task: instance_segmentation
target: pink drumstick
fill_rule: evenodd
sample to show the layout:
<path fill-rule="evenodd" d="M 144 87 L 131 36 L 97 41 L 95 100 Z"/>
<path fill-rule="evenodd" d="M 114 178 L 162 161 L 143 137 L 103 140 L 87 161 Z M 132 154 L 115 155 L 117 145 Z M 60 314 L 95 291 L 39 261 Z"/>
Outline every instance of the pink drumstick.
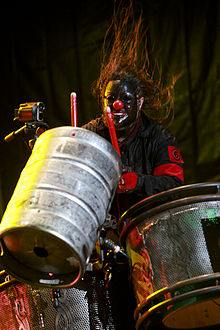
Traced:
<path fill-rule="evenodd" d="M 77 127 L 77 109 L 76 94 L 75 92 L 72 92 L 70 96 L 71 102 L 71 124 L 73 127 Z"/>
<path fill-rule="evenodd" d="M 110 107 L 107 106 L 106 108 L 107 120 L 109 130 L 112 143 L 113 147 L 115 148 L 119 155 L 120 158 L 121 156 L 119 146 L 117 138 L 114 124 L 111 111 Z"/>

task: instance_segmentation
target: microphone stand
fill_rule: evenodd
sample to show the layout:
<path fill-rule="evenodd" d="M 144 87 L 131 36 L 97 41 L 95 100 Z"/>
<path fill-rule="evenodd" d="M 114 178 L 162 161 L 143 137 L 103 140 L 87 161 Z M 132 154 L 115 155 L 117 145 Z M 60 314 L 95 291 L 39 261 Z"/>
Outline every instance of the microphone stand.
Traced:
<path fill-rule="evenodd" d="M 42 128 L 44 132 L 45 131 L 49 128 L 48 124 L 47 124 L 43 122 L 37 122 L 26 122 L 24 126 L 23 126 L 17 130 L 10 133 L 4 138 L 5 142 L 9 142 L 22 133 L 28 134 L 27 133 L 32 130 L 36 130 L 34 135 L 34 139 L 29 140 L 29 146 L 32 150 L 34 145 L 34 144 L 39 135 L 37 133 L 38 128 Z"/>

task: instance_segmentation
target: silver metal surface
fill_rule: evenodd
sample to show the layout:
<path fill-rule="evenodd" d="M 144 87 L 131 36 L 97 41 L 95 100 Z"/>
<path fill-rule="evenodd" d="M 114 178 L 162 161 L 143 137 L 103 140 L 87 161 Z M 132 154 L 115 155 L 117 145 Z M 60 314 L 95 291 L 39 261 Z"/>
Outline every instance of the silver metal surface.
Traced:
<path fill-rule="evenodd" d="M 205 218 L 211 223 L 214 217 L 220 216 L 220 201 L 197 203 L 168 210 L 157 215 L 151 218 L 148 229 L 142 224 L 139 229 L 144 239 L 145 245 L 148 251 L 153 270 L 153 278 L 154 286 L 158 289 L 175 284 L 176 282 L 180 281 L 201 275 L 213 273 L 213 269 L 204 234 L 204 227 L 201 220 Z"/>
<path fill-rule="evenodd" d="M 168 198 L 165 198 L 166 192 L 154 196 L 139 203 L 122 216 L 121 239 L 131 260 L 131 276 L 137 307 L 135 311 L 136 329 L 154 329 L 159 328 L 163 325 L 173 329 L 183 329 L 202 328 L 207 329 L 211 326 L 219 325 L 219 281 L 214 279 L 211 283 L 210 277 L 220 274 L 220 261 L 219 257 L 220 249 L 220 203 L 219 184 L 216 183 L 217 191 L 213 193 L 213 187 L 209 185 L 180 187 L 167 192 Z M 203 281 L 206 276 L 210 281 Z"/>
<path fill-rule="evenodd" d="M 0 262 L 8 273 L 22 281 L 47 287 L 66 287 L 71 286 L 78 281 L 85 271 L 85 266 L 91 254 L 98 237 L 98 229 L 104 222 L 112 201 L 121 173 L 121 164 L 119 156 L 111 144 L 93 132 L 81 128 L 67 127 L 60 127 L 46 131 L 37 139 L 31 156 L 22 172 L 12 197 L 7 207 L 0 226 L 1 254 Z"/>
<path fill-rule="evenodd" d="M 157 214 L 147 219 L 132 229 L 127 236 L 126 249 L 132 260 L 133 282 L 136 292 L 136 297 L 137 303 L 141 303 L 148 296 L 154 292 L 163 288 L 168 287 L 178 282 L 198 276 L 214 272 L 210 254 L 204 232 L 205 226 L 209 227 L 214 221 L 220 217 L 220 201 L 209 201 L 177 207 Z M 206 226 L 201 222 L 206 219 Z M 140 291 L 140 283 L 142 284 Z"/>
<path fill-rule="evenodd" d="M 0 314 L 0 330 L 4 330 L 8 329 L 13 330 L 23 329 L 28 330 L 40 330 L 44 329 L 49 330 L 80 330 L 78 329 L 91 330 L 90 325 L 88 303 L 85 291 L 74 288 L 63 289 L 59 289 L 59 296 L 56 301 L 56 305 L 54 302 L 53 293 L 53 289 L 45 288 L 38 288 L 28 285 L 20 283 L 20 284 L 10 286 L 5 290 L 0 293 L 0 301 L 1 305 Z"/>

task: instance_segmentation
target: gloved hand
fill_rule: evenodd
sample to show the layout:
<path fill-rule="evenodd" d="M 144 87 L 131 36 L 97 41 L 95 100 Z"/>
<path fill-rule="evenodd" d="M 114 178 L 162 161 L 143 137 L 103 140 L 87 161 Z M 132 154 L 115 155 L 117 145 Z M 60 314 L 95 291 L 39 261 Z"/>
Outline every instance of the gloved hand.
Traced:
<path fill-rule="evenodd" d="M 122 174 L 122 175 L 118 185 L 119 190 L 119 194 L 121 192 L 125 192 L 130 190 L 134 190 L 135 187 L 137 183 L 137 174 L 133 172 L 129 172 Z"/>

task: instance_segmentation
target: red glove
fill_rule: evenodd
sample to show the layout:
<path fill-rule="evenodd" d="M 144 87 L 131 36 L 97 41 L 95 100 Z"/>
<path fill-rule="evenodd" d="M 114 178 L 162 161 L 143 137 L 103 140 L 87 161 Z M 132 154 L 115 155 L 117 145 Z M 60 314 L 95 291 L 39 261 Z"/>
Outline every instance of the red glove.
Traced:
<path fill-rule="evenodd" d="M 129 172 L 122 174 L 122 175 L 118 185 L 119 189 L 124 192 L 128 190 L 133 190 L 135 187 L 137 183 L 137 174 L 133 172 Z"/>

